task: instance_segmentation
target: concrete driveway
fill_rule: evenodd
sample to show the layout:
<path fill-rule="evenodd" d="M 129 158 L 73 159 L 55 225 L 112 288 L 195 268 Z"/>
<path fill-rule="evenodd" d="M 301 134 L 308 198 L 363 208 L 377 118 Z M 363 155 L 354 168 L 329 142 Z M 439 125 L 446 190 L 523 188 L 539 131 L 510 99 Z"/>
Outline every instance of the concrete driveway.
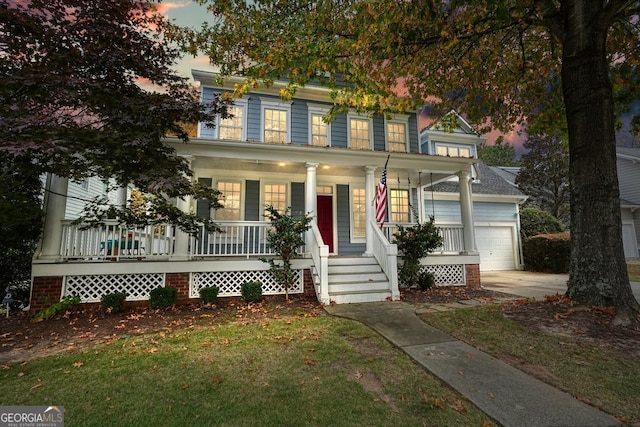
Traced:
<path fill-rule="evenodd" d="M 483 288 L 490 290 L 503 292 L 528 298 L 534 298 L 538 300 L 543 300 L 545 295 L 564 294 L 567 290 L 568 274 L 552 274 L 524 271 L 486 271 L 481 273 L 481 283 Z M 640 303 L 640 282 L 631 282 L 632 290 L 636 298 Z"/>

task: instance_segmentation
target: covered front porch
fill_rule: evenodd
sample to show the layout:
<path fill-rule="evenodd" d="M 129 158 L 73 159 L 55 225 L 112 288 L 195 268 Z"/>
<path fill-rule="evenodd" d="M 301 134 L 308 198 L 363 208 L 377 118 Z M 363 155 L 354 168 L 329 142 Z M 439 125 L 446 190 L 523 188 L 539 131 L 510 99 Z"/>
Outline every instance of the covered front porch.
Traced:
<path fill-rule="evenodd" d="M 252 280 L 262 281 L 264 294 L 284 293 L 284 289 L 271 278 L 267 264 L 257 258 L 273 255 L 265 245 L 268 224 L 261 212 L 275 187 L 284 189 L 278 195 L 293 212 L 306 212 L 314 219 L 295 265 L 299 275 L 298 285 L 289 292 L 303 292 L 305 283 L 312 288 L 322 303 L 398 299 L 397 250 L 391 237 L 397 224 L 410 225 L 411 217 L 395 222 L 397 212 L 390 212 L 383 229 L 375 222 L 374 197 L 378 180 L 388 153 L 382 152 L 314 147 L 230 142 L 215 140 L 194 140 L 177 151 L 190 159 L 195 177 L 214 186 L 223 183 L 238 183 L 239 193 L 222 201 L 237 206 L 238 220 L 223 219 L 228 212 L 212 211 L 195 200 L 183 199 L 175 201 L 182 210 L 212 215 L 222 232 L 188 235 L 168 224 L 143 227 L 126 226 L 115 221 L 101 223 L 90 228 L 64 220 L 64 199 L 67 181 L 54 176 L 47 202 L 45 233 L 33 265 L 34 282 L 32 304 L 44 299 L 55 300 L 74 293 L 86 302 L 97 302 L 106 292 L 125 291 L 129 300 L 145 300 L 151 289 L 160 286 L 177 286 L 182 299 L 197 298 L 200 287 L 215 285 L 220 287 L 220 296 L 240 295 L 240 284 Z M 424 260 L 425 268 L 433 272 L 439 285 L 479 285 L 479 259 L 475 244 L 470 184 L 470 165 L 476 160 L 393 152 L 388 167 L 388 188 L 408 197 L 408 206 L 417 208 L 419 218 L 424 221 L 422 187 L 428 183 L 457 176 L 462 185 L 460 194 L 462 223 L 441 228 L 443 246 Z"/>

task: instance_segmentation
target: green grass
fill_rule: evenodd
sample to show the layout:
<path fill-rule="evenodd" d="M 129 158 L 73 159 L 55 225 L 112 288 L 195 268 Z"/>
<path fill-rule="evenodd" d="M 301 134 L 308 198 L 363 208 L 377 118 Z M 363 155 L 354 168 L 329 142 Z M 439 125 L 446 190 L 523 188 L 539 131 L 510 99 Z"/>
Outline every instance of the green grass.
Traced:
<path fill-rule="evenodd" d="M 121 339 L 112 343 L 4 367 L 0 370 L 2 405 L 54 405 L 65 406 L 65 426 L 150 426 L 185 426 L 198 425 L 243 426 L 323 425 L 340 426 L 423 426 L 481 426 L 490 419 L 473 405 L 429 375 L 408 357 L 364 326 L 348 320 L 320 316 L 284 318 L 261 323 L 217 325 L 202 325 Z M 461 412 L 459 400 L 465 408 Z"/>
<path fill-rule="evenodd" d="M 640 370 L 640 358 L 618 352 L 610 348 L 527 329 L 504 317 L 495 306 L 474 309 L 468 309 L 423 316 L 426 322 L 455 336 L 486 352 L 504 360 L 518 368 L 535 376 L 613 415 L 621 416 L 627 419 L 640 420 Z"/>

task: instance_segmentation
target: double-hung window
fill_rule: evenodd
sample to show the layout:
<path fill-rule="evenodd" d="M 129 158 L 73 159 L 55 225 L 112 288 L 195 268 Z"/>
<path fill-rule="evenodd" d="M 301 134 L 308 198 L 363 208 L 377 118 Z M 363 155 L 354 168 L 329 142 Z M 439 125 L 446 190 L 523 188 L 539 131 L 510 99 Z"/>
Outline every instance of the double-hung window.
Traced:
<path fill-rule="evenodd" d="M 325 122 L 324 118 L 328 111 L 328 108 L 321 106 L 317 106 L 312 104 L 308 104 L 309 137 L 308 142 L 311 145 L 325 147 L 331 145 L 330 138 L 330 123 Z"/>
<path fill-rule="evenodd" d="M 408 115 L 398 115 L 391 119 L 385 120 L 385 131 L 387 150 L 391 152 L 408 152 Z"/>
<path fill-rule="evenodd" d="M 411 222 L 409 199 L 409 191 L 402 189 L 391 189 L 389 194 L 390 198 L 390 222 L 397 223 L 407 223 Z"/>
<path fill-rule="evenodd" d="M 214 130 L 213 128 L 214 137 L 219 139 L 232 140 L 238 140 L 243 141 L 247 139 L 247 115 L 248 101 L 245 99 L 237 99 L 232 103 L 234 104 L 227 107 L 227 111 L 229 115 L 226 119 L 219 116 Z"/>
<path fill-rule="evenodd" d="M 352 195 L 351 193 L 352 201 L 352 225 L 351 229 L 352 233 L 351 237 L 351 241 L 363 241 L 366 234 L 366 210 L 365 189 L 352 187 Z"/>
<path fill-rule="evenodd" d="M 286 143 L 291 142 L 290 129 L 291 103 L 284 103 L 271 100 L 261 99 L 262 125 L 262 140 L 266 143 Z"/>
<path fill-rule="evenodd" d="M 283 213 L 286 211 L 288 198 L 287 189 L 288 188 L 287 184 L 273 183 L 265 183 L 263 192 L 264 198 L 264 206 L 269 205 L 274 207 L 278 212 Z M 265 218 L 267 218 L 267 211 L 264 212 Z"/>
<path fill-rule="evenodd" d="M 348 114 L 348 133 L 349 147 L 353 149 L 369 150 L 372 149 L 372 128 L 371 119 L 365 116 L 352 115 Z"/>
<path fill-rule="evenodd" d="M 241 220 L 241 183 L 238 181 L 218 181 L 217 188 L 221 193 L 220 197 L 223 208 L 217 209 L 215 213 L 217 220 L 224 221 L 237 221 Z"/>

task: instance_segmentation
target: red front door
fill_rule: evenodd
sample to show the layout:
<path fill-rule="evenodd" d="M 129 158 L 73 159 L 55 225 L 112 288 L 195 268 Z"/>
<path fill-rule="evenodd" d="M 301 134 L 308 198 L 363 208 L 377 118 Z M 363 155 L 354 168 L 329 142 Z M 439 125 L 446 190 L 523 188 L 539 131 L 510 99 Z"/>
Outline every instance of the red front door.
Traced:
<path fill-rule="evenodd" d="M 333 215 L 332 196 L 322 195 L 317 195 L 317 217 L 318 227 L 323 240 L 329 247 L 329 251 L 333 253 Z"/>

